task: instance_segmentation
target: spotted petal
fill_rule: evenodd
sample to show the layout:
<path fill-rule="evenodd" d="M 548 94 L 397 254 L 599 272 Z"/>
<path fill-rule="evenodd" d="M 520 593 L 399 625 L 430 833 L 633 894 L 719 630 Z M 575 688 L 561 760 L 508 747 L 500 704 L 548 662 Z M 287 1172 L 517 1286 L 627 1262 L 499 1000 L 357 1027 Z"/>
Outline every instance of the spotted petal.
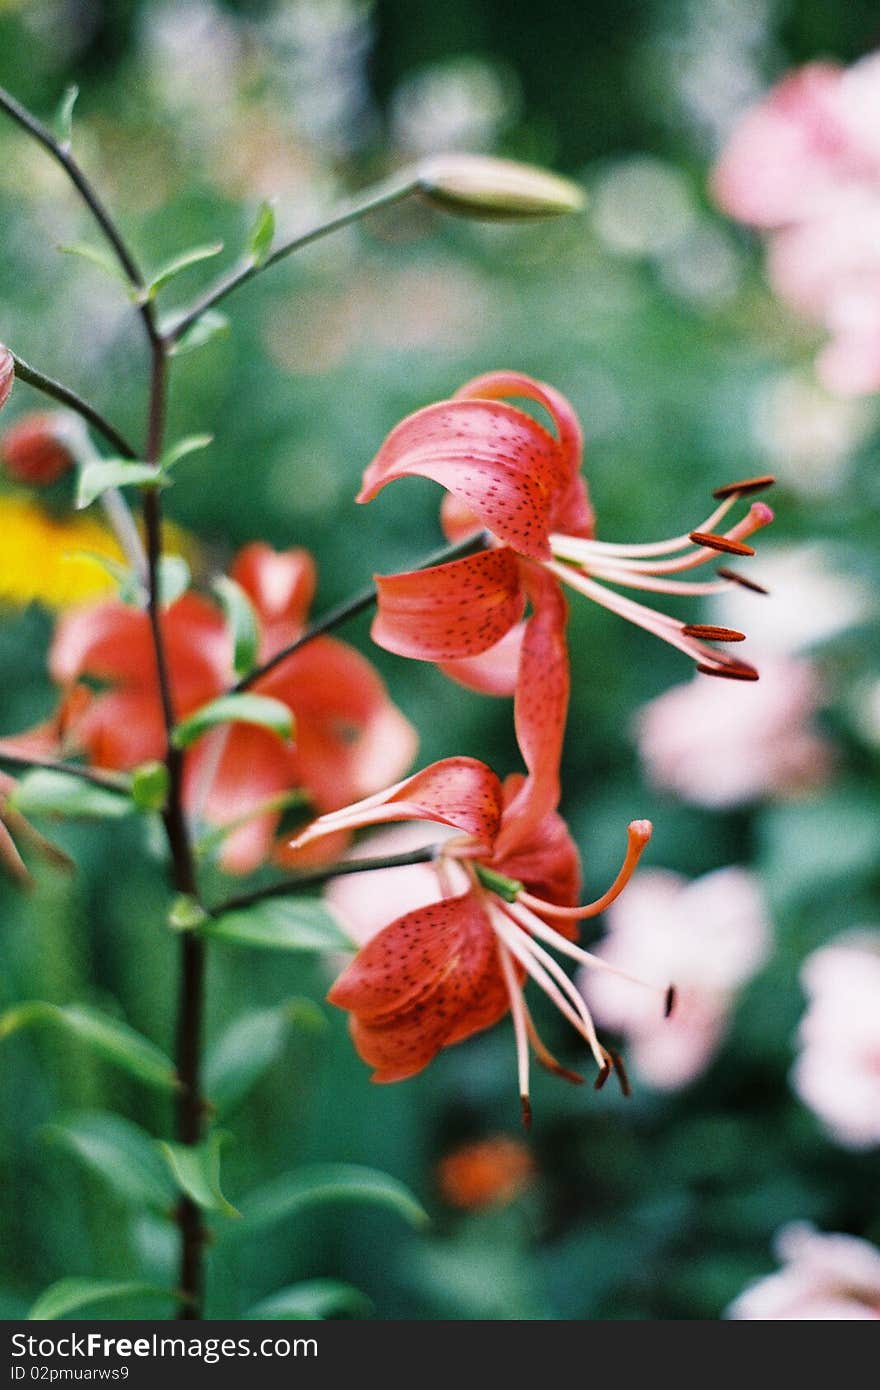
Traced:
<path fill-rule="evenodd" d="M 517 558 L 508 547 L 485 551 L 439 566 L 392 576 L 377 576 L 378 608 L 371 635 L 377 644 L 400 655 L 433 661 L 472 657 L 495 645 L 520 619 L 525 601 Z"/>
<path fill-rule="evenodd" d="M 506 1013 L 509 999 L 499 969 L 494 933 L 475 892 L 419 908 L 397 919 L 366 944 L 332 987 L 327 999 L 352 1013 L 351 1032 L 360 1056 L 375 1069 L 373 1079 L 379 1082 L 398 1081 L 421 1071 L 444 1046 L 491 1025 Z"/>

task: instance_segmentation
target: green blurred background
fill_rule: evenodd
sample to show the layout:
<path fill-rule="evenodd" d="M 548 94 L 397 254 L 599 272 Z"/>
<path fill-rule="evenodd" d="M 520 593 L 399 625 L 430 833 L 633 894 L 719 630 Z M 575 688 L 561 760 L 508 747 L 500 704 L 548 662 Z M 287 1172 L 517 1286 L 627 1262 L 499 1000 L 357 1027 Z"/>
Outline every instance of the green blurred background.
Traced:
<path fill-rule="evenodd" d="M 676 533 L 702 517 L 713 485 L 779 467 L 775 542 L 825 538 L 841 574 L 874 587 L 878 417 L 872 402 L 841 403 L 823 395 L 812 378 L 813 334 L 784 314 L 765 289 L 759 247 L 710 208 L 707 167 L 736 114 L 785 68 L 819 55 L 854 60 L 878 40 L 876 6 L 804 0 L 444 1 L 271 0 L 246 4 L 0 0 L 0 81 L 45 116 L 71 81 L 80 84 L 76 149 L 148 264 L 199 241 L 241 245 L 259 199 L 277 195 L 280 228 L 305 227 L 339 197 L 432 148 L 484 149 L 542 162 L 583 180 L 593 196 L 587 217 L 524 227 L 474 226 L 406 207 L 321 243 L 229 300 L 232 332 L 174 366 L 172 433 L 213 432 L 215 444 L 181 468 L 167 507 L 219 566 L 247 540 L 310 545 L 320 561 L 319 609 L 438 544 L 435 488 L 401 485 L 364 510 L 352 506 L 360 472 L 401 415 L 494 366 L 512 366 L 551 381 L 574 401 L 586 428 L 586 467 L 603 534 L 631 540 Z M 346 1206 L 303 1215 L 254 1240 L 223 1235 L 210 1255 L 210 1316 L 233 1317 L 273 1290 L 304 1277 L 344 1277 L 368 1294 L 379 1318 L 716 1318 L 745 1282 L 772 1267 L 772 1234 L 791 1218 L 879 1239 L 876 1159 L 837 1147 L 788 1087 L 803 957 L 844 928 L 877 921 L 877 735 L 854 696 L 880 673 L 876 638 L 864 627 L 837 633 L 813 653 L 827 685 L 823 725 L 838 747 L 835 780 L 811 798 L 711 813 L 649 787 L 635 751 L 631 721 L 639 705 L 690 675 L 684 658 L 586 604 L 572 607 L 574 694 L 566 751 L 565 808 L 583 852 L 587 888 L 599 892 L 615 873 L 625 821 L 650 815 L 658 826 L 649 861 L 691 876 L 734 863 L 758 872 L 772 912 L 776 947 L 768 964 L 741 996 L 724 1047 L 700 1081 L 666 1097 L 640 1084 L 632 1101 L 535 1078 L 534 1182 L 516 1202 L 481 1212 L 455 1211 L 436 1189 L 436 1162 L 459 1142 L 518 1130 L 511 1036 L 507 1024 L 444 1054 L 421 1076 L 400 1086 L 372 1088 L 335 1010 L 322 1031 L 293 1030 L 283 1056 L 232 1117 L 224 1180 L 232 1199 L 299 1162 L 345 1159 L 387 1169 L 416 1191 L 435 1218 L 429 1235 L 412 1233 L 392 1214 Z M 58 1115 L 109 1107 L 167 1134 L 167 1108 L 60 1038 L 22 1036 L 3 1044 L 0 1315 L 18 1317 L 41 1288 L 68 1274 L 166 1279 L 171 1229 L 131 1211 L 44 1135 Z M 176 944 L 162 924 L 168 897 L 150 837 L 126 824 L 57 831 L 81 866 L 74 881 L 47 873 L 26 900 L 2 884 L 0 1001 L 90 999 L 123 1014 L 164 1047 L 171 1037 Z M 55 248 L 93 234 L 74 196 L 41 152 L 6 122 L 0 123 L 0 340 L 104 406 L 126 432 L 139 432 L 144 400 L 143 347 L 119 286 Z M 517 766 L 508 704 L 464 693 L 429 667 L 372 652 L 397 701 L 421 731 L 420 760 L 469 752 L 504 770 Z M 210 1031 L 243 1010 L 305 994 L 321 1000 L 333 963 L 216 948 L 210 968 Z M 44 662 L 52 617 L 43 607 L 7 605 L 0 624 L 0 728 L 18 729 L 51 707 Z M 548 1041 L 575 1063 L 575 1043 L 548 1017 Z M 169 307 L 209 278 L 198 269 L 166 296 Z M 344 634 L 368 647 L 366 621 Z M 16 411 L 38 403 L 20 386 Z"/>

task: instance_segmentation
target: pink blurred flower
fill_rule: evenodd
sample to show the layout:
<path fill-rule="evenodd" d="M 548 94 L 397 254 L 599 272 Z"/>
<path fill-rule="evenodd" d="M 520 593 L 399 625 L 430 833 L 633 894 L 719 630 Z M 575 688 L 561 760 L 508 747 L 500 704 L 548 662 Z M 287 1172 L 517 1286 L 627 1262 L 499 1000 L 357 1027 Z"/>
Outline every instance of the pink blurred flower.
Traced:
<path fill-rule="evenodd" d="M 606 913 L 607 935 L 595 952 L 610 967 L 652 983 L 673 979 L 677 993 L 676 1007 L 668 1021 L 658 1020 L 651 994 L 622 984 L 622 978 L 605 971 L 580 972 L 577 982 L 597 1020 L 628 1037 L 631 1061 L 642 1078 L 658 1089 L 675 1089 L 689 1083 L 708 1065 L 724 1034 L 736 991 L 756 973 L 767 955 L 770 929 L 757 880 L 744 869 L 729 866 L 690 882 L 667 870 L 646 871 L 631 883 L 627 891 Z"/>
<path fill-rule="evenodd" d="M 811 64 L 786 76 L 742 121 L 720 157 L 712 178 L 713 191 L 721 207 L 734 217 L 769 232 L 769 279 L 776 293 L 800 313 L 822 325 L 832 338 L 817 360 L 818 374 L 827 387 L 843 395 L 861 395 L 880 387 L 880 56 L 875 53 L 847 70 L 830 64 Z"/>
<path fill-rule="evenodd" d="M 652 783 L 698 805 L 715 808 L 733 807 L 765 797 L 794 795 L 821 784 L 829 773 L 831 746 L 811 728 L 810 722 L 820 703 L 821 691 L 815 668 L 806 660 L 769 656 L 761 661 L 761 681 L 748 687 L 727 685 L 709 687 L 695 678 L 667 691 L 641 708 L 636 721 L 637 747 Z"/>
<path fill-rule="evenodd" d="M 799 1096 L 821 1119 L 837 1141 L 850 1148 L 867 1148 L 880 1144 L 880 931 L 866 931 L 843 936 L 808 956 L 802 971 L 802 980 L 809 1002 L 799 1030 L 800 1053 L 792 1072 L 792 1083 Z"/>
<path fill-rule="evenodd" d="M 793 1223 L 781 1229 L 775 1241 L 776 1253 L 784 1265 L 779 1271 L 753 1283 L 726 1309 L 726 1318 L 745 1320 L 880 1320 L 880 1251 L 866 1241 L 849 1235 L 820 1233 L 807 1223 Z"/>

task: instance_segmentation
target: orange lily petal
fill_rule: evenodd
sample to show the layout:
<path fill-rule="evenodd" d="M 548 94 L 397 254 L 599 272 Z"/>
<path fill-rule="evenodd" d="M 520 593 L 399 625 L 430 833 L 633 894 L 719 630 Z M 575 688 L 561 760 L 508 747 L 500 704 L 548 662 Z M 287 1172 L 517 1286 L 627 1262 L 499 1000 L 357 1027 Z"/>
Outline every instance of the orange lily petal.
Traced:
<path fill-rule="evenodd" d="M 529 776 L 506 810 L 497 853 L 510 854 L 518 844 L 526 842 L 536 826 L 557 806 L 560 792 L 559 768 L 570 689 L 569 663 L 565 632 L 567 605 L 557 582 L 537 569 L 528 579 L 533 612 L 526 625 L 514 705 L 516 735 Z"/>
<path fill-rule="evenodd" d="M 321 816 L 290 842 L 290 847 L 297 850 L 316 839 L 344 830 L 352 830 L 375 824 L 412 820 L 423 820 L 454 827 L 473 837 L 479 846 L 490 849 L 497 833 L 501 817 L 502 791 L 497 775 L 483 763 L 469 757 L 452 757 L 435 763 L 392 787 L 336 812 Z"/>
<path fill-rule="evenodd" d="M 260 658 L 267 661 L 277 651 L 292 642 L 303 628 L 316 588 L 316 565 L 309 552 L 299 547 L 281 552 L 262 542 L 253 542 L 238 552 L 229 574 L 245 591 L 250 598 L 261 624 L 263 640 Z"/>
<path fill-rule="evenodd" d="M 373 1079 L 382 1083 L 399 1080 L 421 1071 L 444 1046 L 491 1025 L 506 1013 L 509 1001 L 500 975 L 493 931 L 476 894 L 472 892 L 411 911 L 388 926 L 362 949 L 329 991 L 328 1001 L 352 1012 L 351 1031 L 358 1053 L 375 1069 Z"/>
<path fill-rule="evenodd" d="M 525 601 L 518 562 L 512 550 L 504 546 L 423 570 L 388 576 L 377 576 L 378 610 L 371 631 L 375 643 L 400 655 L 434 661 L 474 656 L 495 645 L 520 618 Z"/>
<path fill-rule="evenodd" d="M 539 403 L 551 415 L 559 445 L 563 469 L 555 494 L 551 518 L 552 526 L 570 535 L 589 537 L 593 536 L 594 518 L 585 481 L 580 475 L 582 455 L 582 433 L 576 413 L 568 400 L 554 388 L 520 373 L 511 371 L 496 371 L 479 376 L 468 382 L 455 393 L 455 399 L 502 399 L 518 397 Z"/>
<path fill-rule="evenodd" d="M 221 826 L 241 819 L 271 798 L 298 784 L 292 767 L 293 755 L 276 735 L 255 726 L 238 723 L 212 732 L 189 752 L 186 759 L 184 794 L 187 807 L 215 826 Z M 266 812 L 254 816 L 232 830 L 223 842 L 220 861 L 224 869 L 232 873 L 248 873 L 257 868 L 270 854 L 280 817 L 280 812 Z"/>
<path fill-rule="evenodd" d="M 560 490 L 568 486 L 570 472 L 556 440 L 543 427 L 525 413 L 500 401 L 460 399 L 433 404 L 404 419 L 391 433 L 366 471 L 358 502 L 369 502 L 387 483 L 399 477 L 415 475 L 430 478 L 461 500 L 492 533 L 522 554 L 538 559 L 549 558 L 549 534 L 554 501 Z"/>
<path fill-rule="evenodd" d="M 514 844 L 508 852 L 496 855 L 489 865 L 509 878 L 522 882 L 530 893 L 546 901 L 562 906 L 573 906 L 578 902 L 581 888 L 580 855 L 563 818 L 555 810 L 547 813 L 522 840 Z M 509 806 L 515 799 L 525 780 L 519 773 L 504 779 L 504 803 Z M 571 935 L 577 935 L 577 927 L 574 923 Z M 557 924 L 563 931 L 568 924 Z"/>
<path fill-rule="evenodd" d="M 475 656 L 439 663 L 439 667 L 446 675 L 468 688 L 486 694 L 501 696 L 512 696 L 516 689 L 522 645 L 526 624 L 521 622 L 514 626 L 493 646 Z"/>

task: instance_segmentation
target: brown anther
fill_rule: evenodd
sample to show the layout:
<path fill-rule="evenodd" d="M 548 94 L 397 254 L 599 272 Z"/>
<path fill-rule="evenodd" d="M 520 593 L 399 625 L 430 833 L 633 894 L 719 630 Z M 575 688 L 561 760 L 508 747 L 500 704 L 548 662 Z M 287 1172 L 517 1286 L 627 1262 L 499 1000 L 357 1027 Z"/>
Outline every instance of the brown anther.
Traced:
<path fill-rule="evenodd" d="M 607 1059 L 598 1073 L 594 1082 L 594 1089 L 597 1091 L 601 1090 L 604 1086 L 613 1069 L 613 1064 L 610 1058 L 606 1056 Z"/>
<path fill-rule="evenodd" d="M 728 568 L 723 567 L 719 567 L 716 572 L 719 577 L 735 583 L 752 592 L 766 596 L 769 591 L 764 587 L 752 579 L 747 578 Z"/>
<path fill-rule="evenodd" d="M 722 500 L 733 495 L 746 495 L 761 491 L 773 485 L 776 481 L 774 475 L 762 475 L 727 484 L 715 489 L 712 494 L 715 499 Z"/>
<path fill-rule="evenodd" d="M 677 991 L 675 985 L 670 985 L 666 990 L 664 1002 L 664 1017 L 669 1018 L 672 1014 L 675 1008 L 677 999 Z"/>
<path fill-rule="evenodd" d="M 532 1107 L 528 1096 L 523 1095 L 520 1097 L 521 1103 L 521 1114 L 523 1127 L 527 1130 L 531 1129 L 532 1121 Z"/>
<path fill-rule="evenodd" d="M 753 667 L 744 662 L 740 663 L 732 662 L 731 663 L 718 666 L 714 666 L 702 663 L 696 663 L 696 670 L 704 674 L 729 679 L 747 681 L 757 681 L 760 673 Z"/>
<path fill-rule="evenodd" d="M 632 1094 L 632 1088 L 629 1080 L 627 1071 L 622 1056 L 615 1050 L 609 1049 L 609 1054 L 612 1059 L 615 1073 L 622 1093 L 625 1098 L 630 1098 Z"/>
<path fill-rule="evenodd" d="M 752 556 L 756 553 L 753 548 L 745 543 L 712 533 L 694 531 L 689 534 L 689 538 L 694 544 L 721 552 L 744 556 Z"/>
<path fill-rule="evenodd" d="M 686 624 L 682 630 L 684 635 L 701 639 L 725 642 L 739 642 L 745 640 L 745 634 L 734 629 L 708 624 Z"/>

